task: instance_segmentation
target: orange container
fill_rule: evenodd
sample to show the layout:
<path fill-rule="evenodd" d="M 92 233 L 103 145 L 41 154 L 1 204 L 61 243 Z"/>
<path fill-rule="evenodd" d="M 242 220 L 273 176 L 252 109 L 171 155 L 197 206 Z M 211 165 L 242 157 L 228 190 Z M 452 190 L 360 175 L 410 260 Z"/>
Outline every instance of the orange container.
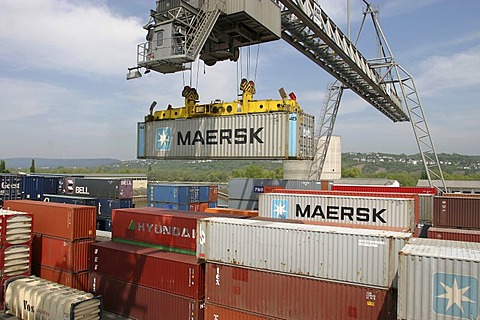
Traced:
<path fill-rule="evenodd" d="M 36 201 L 32 200 L 5 200 L 4 207 L 12 210 L 29 213 L 33 215 L 34 222 L 33 227 L 33 232 L 60 238 L 72 240 L 85 239 L 95 239 L 96 229 L 96 207 L 57 203 Z"/>
<path fill-rule="evenodd" d="M 209 213 L 213 213 L 227 215 L 225 214 L 239 215 L 251 217 L 257 217 L 258 215 L 258 210 L 245 210 L 241 209 L 227 208 L 215 207 L 213 208 L 206 208 L 204 212 Z"/>
<path fill-rule="evenodd" d="M 35 264 L 58 269 L 69 272 L 78 272 L 88 270 L 89 250 L 89 245 L 95 241 L 94 239 L 74 240 L 68 240 L 35 233 L 33 238 L 32 247 L 32 263 Z"/>
<path fill-rule="evenodd" d="M 58 269 L 48 267 L 39 265 L 32 265 L 32 274 L 44 279 L 58 283 L 72 288 L 84 291 L 88 291 L 88 280 L 89 272 L 85 271 L 77 273 L 69 272 Z"/>

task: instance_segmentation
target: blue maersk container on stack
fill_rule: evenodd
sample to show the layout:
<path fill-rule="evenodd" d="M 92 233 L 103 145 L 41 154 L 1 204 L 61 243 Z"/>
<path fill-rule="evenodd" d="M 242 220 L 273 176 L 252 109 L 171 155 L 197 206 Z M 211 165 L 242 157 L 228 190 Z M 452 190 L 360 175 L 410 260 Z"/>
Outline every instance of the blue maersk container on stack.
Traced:
<path fill-rule="evenodd" d="M 200 204 L 210 204 L 211 200 L 210 192 L 211 186 L 207 185 L 183 184 L 173 184 L 151 183 L 148 186 L 147 201 L 148 199 L 148 206 L 152 207 L 170 209 L 179 210 L 200 211 Z"/>

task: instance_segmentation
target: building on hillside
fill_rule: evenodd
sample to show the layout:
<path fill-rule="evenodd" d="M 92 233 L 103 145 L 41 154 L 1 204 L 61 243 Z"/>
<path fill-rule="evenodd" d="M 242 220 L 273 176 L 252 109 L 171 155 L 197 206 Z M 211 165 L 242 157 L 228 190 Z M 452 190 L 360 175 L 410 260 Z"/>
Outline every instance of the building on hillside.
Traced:
<path fill-rule="evenodd" d="M 444 180 L 449 193 L 477 194 L 480 194 L 480 181 L 462 180 Z M 417 186 L 422 187 L 430 187 L 429 181 L 425 179 L 418 180 Z M 432 183 L 434 187 L 442 188 L 443 186 L 440 180 L 433 180 Z"/>

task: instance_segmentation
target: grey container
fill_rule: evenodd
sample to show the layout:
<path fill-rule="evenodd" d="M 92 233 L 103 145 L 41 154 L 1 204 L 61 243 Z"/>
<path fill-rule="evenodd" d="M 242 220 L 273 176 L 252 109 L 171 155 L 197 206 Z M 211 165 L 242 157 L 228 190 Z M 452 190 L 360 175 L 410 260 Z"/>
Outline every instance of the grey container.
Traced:
<path fill-rule="evenodd" d="M 432 223 L 433 221 L 433 205 L 434 195 L 432 194 L 420 194 L 418 195 L 419 199 L 419 219 L 421 222 L 425 222 Z"/>
<path fill-rule="evenodd" d="M 184 119 L 152 121 L 138 124 L 138 139 L 137 158 L 163 159 L 312 159 L 315 151 L 313 142 L 314 128 L 314 117 L 303 113 L 272 112 L 268 113 L 228 116 L 207 117 Z"/>
<path fill-rule="evenodd" d="M 204 218 L 198 221 L 197 229 L 199 234 L 197 238 L 197 258 L 212 262 L 217 262 L 291 274 L 377 287 L 388 288 L 396 285 L 397 263 L 398 252 L 410 237 L 411 233 L 336 227 L 267 221 L 248 219 L 218 218 Z"/>
<path fill-rule="evenodd" d="M 338 196 L 318 194 L 266 193 L 259 196 L 259 216 L 271 218 L 289 219 L 306 221 L 325 222 L 339 224 L 354 224 L 360 227 L 396 228 L 402 231 L 414 232 L 416 226 L 415 215 L 415 200 L 406 198 L 387 198 L 373 197 Z"/>
<path fill-rule="evenodd" d="M 479 319 L 479 312 L 480 243 L 426 239 L 413 239 L 399 252 L 398 303 L 398 319 L 420 320 L 427 319 Z"/>

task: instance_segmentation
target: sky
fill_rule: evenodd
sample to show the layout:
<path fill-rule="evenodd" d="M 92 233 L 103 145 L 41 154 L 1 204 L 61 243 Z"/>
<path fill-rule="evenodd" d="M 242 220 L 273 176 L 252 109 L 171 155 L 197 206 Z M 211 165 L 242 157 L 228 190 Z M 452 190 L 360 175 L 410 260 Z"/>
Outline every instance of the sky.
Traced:
<path fill-rule="evenodd" d="M 185 84 L 196 87 L 202 104 L 218 99 L 229 101 L 237 99 L 239 80 L 244 77 L 256 81 L 256 99 L 280 99 L 278 89 L 282 87 L 288 92 L 294 92 L 304 112 L 320 117 L 328 85 L 335 79 L 283 40 L 242 48 L 239 62 L 224 61 L 207 67 L 202 61 L 194 63 L 191 71 L 169 74 L 151 72 L 139 79 L 126 81 L 127 68 L 136 66 L 136 47 L 145 40 L 145 30 L 141 27 L 148 21 L 150 9 L 155 7 L 155 0 L 0 0 L 0 150 L 0 159 L 19 157 L 36 158 L 112 158 L 129 161 L 136 158 L 136 123 L 143 120 L 153 100 L 157 101 L 156 111 L 170 104 L 178 108 L 184 104 L 181 92 Z M 436 152 L 480 155 L 480 34 L 480 0 L 379 0 L 371 3 L 378 6 L 381 26 L 395 59 L 413 77 Z M 411 122 L 395 123 L 347 89 L 342 98 L 333 133 L 342 138 L 342 152 L 374 152 L 415 154 L 419 152 Z M 341 30 L 347 33 L 347 0 L 316 0 Z M 367 19 L 357 45 L 360 51 L 368 59 L 377 57 L 371 20 Z M 352 40 L 356 37 L 363 17 L 364 2 L 360 0 L 350 0 L 350 27 Z"/>

